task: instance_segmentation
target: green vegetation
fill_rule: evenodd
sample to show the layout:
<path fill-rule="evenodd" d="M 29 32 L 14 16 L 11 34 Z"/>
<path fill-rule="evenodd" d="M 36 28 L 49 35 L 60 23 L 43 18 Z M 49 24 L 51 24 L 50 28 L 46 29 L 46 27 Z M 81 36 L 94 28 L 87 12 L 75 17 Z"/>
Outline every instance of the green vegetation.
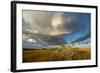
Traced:
<path fill-rule="evenodd" d="M 65 44 L 61 44 L 60 47 L 62 48 L 66 48 Z"/>

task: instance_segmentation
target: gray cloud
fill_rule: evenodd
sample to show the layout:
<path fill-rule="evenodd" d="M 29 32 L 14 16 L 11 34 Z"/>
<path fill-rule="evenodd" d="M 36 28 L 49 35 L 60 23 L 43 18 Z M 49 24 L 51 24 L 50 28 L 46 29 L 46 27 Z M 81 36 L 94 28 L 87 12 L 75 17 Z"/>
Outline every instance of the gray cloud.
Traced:
<path fill-rule="evenodd" d="M 31 43 L 31 45 L 34 44 L 35 47 L 38 43 L 40 46 L 41 47 L 43 47 L 43 45 L 53 45 L 66 44 L 67 42 L 68 41 L 64 40 L 64 37 L 68 36 L 68 35 L 76 32 L 80 32 L 82 30 L 84 23 L 83 19 L 79 19 L 82 18 L 77 15 L 75 14 L 77 13 L 60 12 L 40 11 L 34 11 L 24 10 L 23 13 L 22 25 L 23 27 L 23 46 L 27 45 L 28 47 L 30 44 L 30 42 L 35 41 L 37 42 L 33 43 Z M 75 41 L 81 40 L 81 38 L 80 38 Z M 88 36 L 84 37 L 84 38 L 88 38 L 86 37 Z"/>
<path fill-rule="evenodd" d="M 25 10 L 27 11 L 23 11 L 23 17 L 24 21 L 25 21 L 31 25 L 28 25 L 28 27 L 31 26 L 31 29 L 33 32 L 36 31 L 43 34 L 53 35 L 56 34 L 54 35 L 58 34 L 56 35 L 63 34 L 68 34 L 72 32 L 72 29 L 74 32 L 75 30 L 73 30 L 73 25 L 72 27 L 73 22 L 74 24 L 76 23 L 72 21 L 73 17 L 70 16 L 72 15 L 67 15 L 65 16 L 63 12 L 54 12 L 40 11 L 29 11 Z M 25 22 L 24 24 L 23 22 L 23 27 L 26 26 Z M 66 19 L 66 20 L 63 19 L 67 18 Z"/>

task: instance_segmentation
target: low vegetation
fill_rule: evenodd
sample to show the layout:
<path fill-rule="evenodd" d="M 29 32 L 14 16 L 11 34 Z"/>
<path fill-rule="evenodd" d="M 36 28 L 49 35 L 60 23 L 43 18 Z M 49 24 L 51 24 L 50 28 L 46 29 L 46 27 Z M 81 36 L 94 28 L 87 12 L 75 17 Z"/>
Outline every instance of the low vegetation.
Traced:
<path fill-rule="evenodd" d="M 24 63 L 29 62 L 41 62 L 56 61 L 61 61 L 76 60 L 82 60 L 91 59 L 91 49 L 89 48 L 79 48 L 77 47 L 73 48 L 72 46 L 66 47 L 63 45 L 62 44 L 60 48 L 50 48 L 36 49 L 27 48 L 23 48 L 23 61 Z"/>

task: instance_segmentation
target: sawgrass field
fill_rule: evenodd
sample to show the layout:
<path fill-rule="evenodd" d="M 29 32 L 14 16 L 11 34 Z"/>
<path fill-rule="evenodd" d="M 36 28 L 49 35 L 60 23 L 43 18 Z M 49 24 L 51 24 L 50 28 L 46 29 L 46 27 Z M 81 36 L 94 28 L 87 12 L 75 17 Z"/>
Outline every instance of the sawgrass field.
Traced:
<path fill-rule="evenodd" d="M 57 61 L 64 61 L 79 60 L 84 60 L 91 59 L 91 49 L 89 48 L 50 48 L 36 49 L 27 48 L 23 48 L 23 56 L 22 60 L 23 58 L 23 63 L 32 62 L 42 62 Z"/>

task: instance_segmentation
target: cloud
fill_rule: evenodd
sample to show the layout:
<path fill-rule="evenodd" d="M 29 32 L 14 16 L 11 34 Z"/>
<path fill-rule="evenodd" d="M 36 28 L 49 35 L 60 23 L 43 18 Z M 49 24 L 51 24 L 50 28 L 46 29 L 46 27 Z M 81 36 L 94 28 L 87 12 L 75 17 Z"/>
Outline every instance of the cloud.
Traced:
<path fill-rule="evenodd" d="M 72 42 L 79 42 L 87 39 L 91 37 L 90 33 L 88 33 L 83 36 L 79 38 Z"/>
<path fill-rule="evenodd" d="M 22 23 L 23 29 L 23 39 L 24 41 L 28 41 L 29 43 L 29 41 L 34 42 L 35 46 L 37 44 L 41 44 L 43 46 L 44 44 L 44 46 L 48 45 L 52 45 L 67 44 L 69 42 L 78 42 L 84 40 L 88 38 L 90 38 L 90 14 L 86 13 L 79 13 L 63 12 L 58 12 L 42 11 L 38 11 L 24 10 L 23 13 L 23 18 L 22 22 L 24 23 Z"/>
<path fill-rule="evenodd" d="M 38 31 L 38 33 L 46 34 L 51 35 L 54 33 L 56 34 L 54 35 L 58 34 L 56 35 L 60 34 L 59 35 L 63 33 L 68 34 L 69 34 L 70 30 L 69 32 L 69 29 L 66 29 L 64 22 L 63 18 L 64 20 L 64 13 L 62 12 L 54 12 L 40 11 L 23 11 L 23 27 L 28 27 L 24 29 L 27 29 L 30 25 L 31 29 L 30 27 L 31 30 L 29 31 L 35 31 L 33 32 Z M 24 23 L 25 22 L 27 23 Z"/>

